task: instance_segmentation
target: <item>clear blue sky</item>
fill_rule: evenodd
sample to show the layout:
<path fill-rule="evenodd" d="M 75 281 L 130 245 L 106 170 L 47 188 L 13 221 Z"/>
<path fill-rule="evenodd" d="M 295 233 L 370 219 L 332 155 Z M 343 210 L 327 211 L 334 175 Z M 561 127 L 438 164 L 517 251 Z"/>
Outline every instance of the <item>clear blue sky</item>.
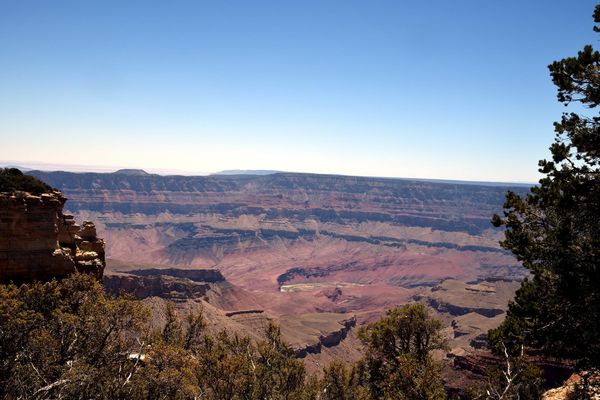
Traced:
<path fill-rule="evenodd" d="M 268 169 L 360 175 L 506 181 L 537 181 L 537 160 L 548 155 L 547 147 L 553 139 L 552 121 L 557 120 L 564 108 L 557 103 L 546 65 L 556 59 L 573 55 L 586 43 L 597 44 L 598 38 L 592 31 L 594 1 L 401 1 L 301 0 L 247 1 L 18 1 L 0 0 L 0 160 L 208 172 L 226 169 Z"/>

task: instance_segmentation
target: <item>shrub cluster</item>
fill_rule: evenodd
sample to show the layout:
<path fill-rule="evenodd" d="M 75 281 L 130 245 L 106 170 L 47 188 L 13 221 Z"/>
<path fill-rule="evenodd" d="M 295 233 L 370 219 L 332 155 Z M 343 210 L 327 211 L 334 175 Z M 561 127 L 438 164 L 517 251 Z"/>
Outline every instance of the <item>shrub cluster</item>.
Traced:
<path fill-rule="evenodd" d="M 361 329 L 360 335 L 368 351 L 364 358 L 351 365 L 336 361 L 325 367 L 321 379 L 307 375 L 304 365 L 282 339 L 279 328 L 271 324 L 266 329 L 263 340 L 258 342 L 223 331 L 217 334 L 209 333 L 200 309 L 183 316 L 170 304 L 165 309 L 165 324 L 160 329 L 152 328 L 149 311 L 142 302 L 124 297 L 108 298 L 99 282 L 87 275 L 75 275 L 60 282 L 39 283 L 20 285 L 0 285 L 0 399 L 11 399 L 291 399 L 443 399 L 445 395 L 439 373 L 439 364 L 430 357 L 429 350 L 445 347 L 439 333 L 440 323 L 428 316 L 425 306 L 412 304 L 390 311 L 382 320 Z"/>
<path fill-rule="evenodd" d="M 17 191 L 29 192 L 36 195 L 39 195 L 53 190 L 53 188 L 45 183 L 32 176 L 26 175 L 16 168 L 0 168 L 0 192 L 6 192 L 11 193 Z"/>

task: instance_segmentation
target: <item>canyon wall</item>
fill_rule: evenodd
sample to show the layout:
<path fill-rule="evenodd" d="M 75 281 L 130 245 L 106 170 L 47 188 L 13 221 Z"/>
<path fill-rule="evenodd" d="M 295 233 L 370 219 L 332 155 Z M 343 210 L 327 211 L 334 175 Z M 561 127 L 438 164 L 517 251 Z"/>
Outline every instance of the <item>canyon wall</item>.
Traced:
<path fill-rule="evenodd" d="M 348 319 L 340 321 L 340 328 L 319 336 L 318 341 L 313 343 L 308 343 L 305 345 L 294 348 L 294 352 L 297 358 L 304 358 L 309 354 L 319 354 L 322 350 L 323 347 L 333 347 L 339 345 L 346 337 L 348 333 L 356 324 L 356 317 L 352 317 Z"/>
<path fill-rule="evenodd" d="M 343 220 L 388 222 L 406 226 L 426 227 L 449 232 L 464 232 L 476 234 L 490 228 L 490 215 L 501 207 L 507 189 L 522 193 L 525 187 L 503 185 L 434 181 L 288 173 L 259 176 L 246 175 L 230 176 L 189 176 L 127 175 L 115 173 L 81 173 L 33 171 L 29 173 L 65 192 L 70 198 L 69 208 L 74 211 L 83 210 L 129 214 L 158 214 L 162 212 L 181 214 L 215 213 L 234 217 L 247 214 L 264 215 L 266 219 L 291 218 L 298 220 L 317 219 L 323 222 Z"/>
<path fill-rule="evenodd" d="M 0 282 L 13 282 L 18 283 L 64 277 L 76 271 L 89 273 L 101 279 L 105 265 L 105 250 L 103 240 L 97 237 L 94 224 L 85 220 L 81 227 L 76 224 L 72 215 L 63 214 L 63 209 L 66 199 L 60 192 L 54 191 L 37 196 L 24 192 L 0 193 Z"/>
<path fill-rule="evenodd" d="M 156 296 L 178 302 L 184 302 L 188 300 L 208 300 L 206 294 L 212 288 L 211 284 L 219 283 L 226 284 L 225 279 L 217 269 L 196 269 L 190 270 L 171 268 L 160 269 L 150 268 L 149 269 L 128 271 L 124 273 L 108 274 L 104 276 L 103 282 L 108 294 L 116 295 L 122 292 L 128 293 L 140 299 Z"/>
<path fill-rule="evenodd" d="M 258 296 L 267 311 L 278 315 L 318 312 L 357 313 L 359 321 L 369 320 L 389 307 L 409 301 L 425 287 L 435 286 L 447 278 L 468 282 L 491 277 L 520 281 L 525 272 L 513 256 L 498 245 L 503 234 L 490 225 L 491 214 L 501 212 L 506 190 L 524 192 L 526 187 L 505 185 L 289 173 L 266 175 L 210 176 L 164 176 L 148 174 L 43 172 L 31 171 L 33 175 L 64 192 L 70 198 L 67 208 L 79 218 L 94 220 L 102 237 L 107 240 L 108 272 L 159 267 L 177 267 L 181 269 L 218 269 L 230 283 Z"/>
<path fill-rule="evenodd" d="M 106 238 L 108 263 L 104 281 L 109 292 L 128 291 L 150 303 L 169 298 L 181 307 L 203 303 L 219 326 L 235 326 L 254 336 L 269 321 L 279 321 L 285 338 L 307 365 L 319 370 L 329 358 L 352 360 L 360 357 L 360 342 L 350 327 L 377 319 L 387 309 L 416 300 L 429 304 L 435 316 L 443 321 L 453 357 L 460 357 L 485 344 L 485 331 L 500 324 L 507 304 L 526 272 L 511 254 L 499 246 L 502 232 L 491 227 L 490 216 L 501 211 L 507 189 L 523 195 L 528 186 L 287 173 L 267 175 L 209 176 L 163 176 L 141 173 L 79 173 L 34 171 L 30 173 L 62 191 L 70 198 L 68 209 L 80 219 L 94 220 L 102 237 Z"/>

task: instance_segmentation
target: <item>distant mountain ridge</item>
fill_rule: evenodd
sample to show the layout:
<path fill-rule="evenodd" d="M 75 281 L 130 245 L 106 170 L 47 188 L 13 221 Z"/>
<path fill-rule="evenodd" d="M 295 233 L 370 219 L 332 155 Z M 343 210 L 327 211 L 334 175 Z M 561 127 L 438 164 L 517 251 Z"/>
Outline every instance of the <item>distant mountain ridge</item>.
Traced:
<path fill-rule="evenodd" d="M 126 175 L 133 176 L 146 176 L 153 175 L 141 169 L 120 169 L 112 173 L 115 174 Z"/>
<path fill-rule="evenodd" d="M 212 175 L 269 175 L 283 172 L 284 171 L 270 170 L 243 170 L 236 169 L 232 170 L 225 170 L 221 171 L 211 174 Z"/>
<path fill-rule="evenodd" d="M 520 183 L 484 182 L 409 178 L 369 177 L 357 176 L 268 171 L 263 174 L 239 173 L 234 174 L 220 173 L 209 175 L 166 175 L 152 174 L 140 169 L 122 169 L 112 173 L 94 172 L 76 172 L 31 170 L 26 174 L 34 176 L 60 189 L 73 189 L 110 188 L 117 189 L 114 185 L 124 181 L 114 181 L 115 175 L 127 175 L 129 179 L 125 188 L 135 190 L 146 191 L 148 182 L 152 182 L 153 190 L 201 191 L 206 190 L 229 190 L 241 187 L 252 181 L 259 185 L 266 185 L 272 188 L 303 187 L 328 191 L 337 191 L 352 192 L 383 187 L 395 191 L 410 187 L 416 187 L 445 190 L 452 188 L 459 188 L 469 191 L 481 191 L 502 193 L 502 200 L 507 189 L 522 192 L 532 184 Z M 474 189 L 478 187 L 487 189 Z"/>
<path fill-rule="evenodd" d="M 376 221 L 411 226 L 429 227 L 442 230 L 475 233 L 491 228 L 490 220 L 492 213 L 500 211 L 507 190 L 524 193 L 524 186 L 498 186 L 401 179 L 291 173 L 279 173 L 264 175 L 160 176 L 135 170 L 124 173 L 81 173 L 29 171 L 30 174 L 66 193 L 71 199 L 69 206 L 74 213 L 80 210 L 153 214 L 161 212 L 176 214 L 205 213 L 221 213 L 232 217 L 246 214 L 263 215 L 268 218 L 291 217 L 302 220 L 316 218 L 321 221 L 353 220 L 358 221 Z"/>

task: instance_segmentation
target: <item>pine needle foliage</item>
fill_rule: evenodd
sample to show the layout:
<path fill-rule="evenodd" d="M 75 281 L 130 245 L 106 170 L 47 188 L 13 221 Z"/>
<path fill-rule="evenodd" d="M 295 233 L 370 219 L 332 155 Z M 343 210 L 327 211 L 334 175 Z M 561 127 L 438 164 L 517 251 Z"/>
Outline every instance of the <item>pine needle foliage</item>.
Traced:
<path fill-rule="evenodd" d="M 506 198 L 503 216 L 494 215 L 493 224 L 507 228 L 502 246 L 513 252 L 531 273 L 531 278 L 524 281 L 509 309 L 506 319 L 498 329 L 490 331 L 489 335 L 492 345 L 498 350 L 505 344 L 514 355 L 522 345 L 542 349 L 546 355 L 575 361 L 580 368 L 600 368 L 600 118 L 597 107 L 600 103 L 600 53 L 587 44 L 575 57 L 564 58 L 549 65 L 550 74 L 557 89 L 557 100 L 572 110 L 563 114 L 560 121 L 554 123 L 555 141 L 550 147 L 552 159 L 539 161 L 540 171 L 544 176 L 525 198 L 509 192 Z M 595 23 L 600 23 L 600 4 L 593 13 Z M 600 27 L 594 26 L 594 32 L 600 32 Z"/>

